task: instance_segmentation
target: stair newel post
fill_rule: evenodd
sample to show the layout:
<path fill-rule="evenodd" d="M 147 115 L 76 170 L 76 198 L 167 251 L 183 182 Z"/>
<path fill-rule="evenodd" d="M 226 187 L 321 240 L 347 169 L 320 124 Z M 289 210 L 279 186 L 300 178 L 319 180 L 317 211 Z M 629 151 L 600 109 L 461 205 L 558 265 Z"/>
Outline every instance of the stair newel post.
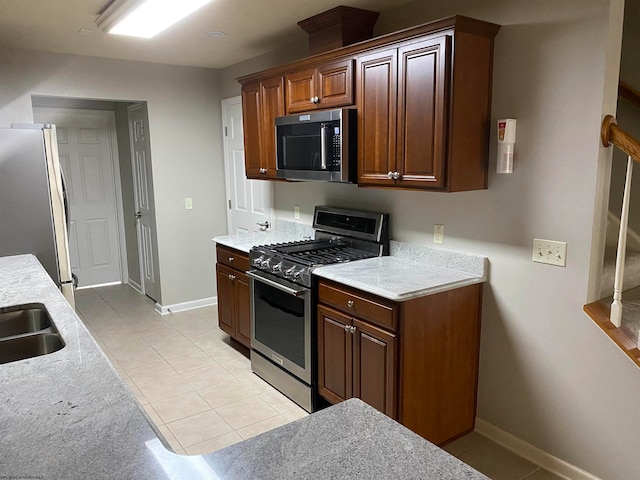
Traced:
<path fill-rule="evenodd" d="M 629 155 L 628 160 L 624 191 L 617 250 L 613 300 L 610 311 L 610 321 L 617 327 L 621 327 L 622 311 L 622 295 L 627 236 L 631 186 L 634 160 Z"/>

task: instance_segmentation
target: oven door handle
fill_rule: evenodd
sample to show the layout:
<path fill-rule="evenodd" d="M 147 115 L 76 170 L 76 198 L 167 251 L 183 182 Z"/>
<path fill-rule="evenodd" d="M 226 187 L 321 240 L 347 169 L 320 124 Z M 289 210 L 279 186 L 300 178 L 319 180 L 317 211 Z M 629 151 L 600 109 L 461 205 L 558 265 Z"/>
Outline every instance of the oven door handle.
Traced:
<path fill-rule="evenodd" d="M 245 273 L 252 278 L 273 287 L 296 297 L 302 296 L 307 293 L 309 289 L 305 287 L 292 288 L 270 279 L 265 276 L 258 271 L 252 270 Z"/>

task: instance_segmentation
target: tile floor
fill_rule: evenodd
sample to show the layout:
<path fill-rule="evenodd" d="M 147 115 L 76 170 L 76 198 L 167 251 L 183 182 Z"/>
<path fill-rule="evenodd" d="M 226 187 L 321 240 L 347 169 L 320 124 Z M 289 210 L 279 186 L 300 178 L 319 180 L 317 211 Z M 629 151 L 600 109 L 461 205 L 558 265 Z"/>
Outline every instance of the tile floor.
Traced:
<path fill-rule="evenodd" d="M 305 416 L 306 412 L 256 376 L 251 373 L 247 350 L 229 339 L 217 326 L 217 312 L 215 306 L 163 316 L 154 312 L 154 302 L 126 286 L 116 286 L 78 290 L 76 294 L 77 310 L 98 343 L 176 453 L 194 455 L 217 450 Z M 446 450 L 495 480 L 555 480 L 559 478 L 474 432 L 446 446 Z"/>

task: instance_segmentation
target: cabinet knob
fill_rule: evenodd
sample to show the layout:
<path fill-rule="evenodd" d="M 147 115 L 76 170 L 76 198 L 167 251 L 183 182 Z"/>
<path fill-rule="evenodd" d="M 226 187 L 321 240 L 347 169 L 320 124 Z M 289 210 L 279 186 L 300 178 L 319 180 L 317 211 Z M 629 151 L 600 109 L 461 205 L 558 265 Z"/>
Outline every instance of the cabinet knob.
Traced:
<path fill-rule="evenodd" d="M 231 262 L 233 262 L 235 259 L 235 257 L 230 256 L 229 258 L 228 256 L 228 261 Z"/>
<path fill-rule="evenodd" d="M 313 102 L 317 104 L 318 102 L 319 104 L 319 97 L 317 96 L 315 96 L 313 100 Z"/>
<path fill-rule="evenodd" d="M 393 172 L 393 179 L 395 180 L 397 180 L 402 176 L 398 173 L 400 172 Z"/>
<path fill-rule="evenodd" d="M 261 174 L 265 174 L 267 173 L 267 169 L 263 167 L 261 167 L 259 171 Z"/>
<path fill-rule="evenodd" d="M 229 280 L 233 281 L 234 279 L 235 281 L 236 276 L 231 274 L 228 275 Z"/>
<path fill-rule="evenodd" d="M 387 175 L 389 179 L 393 179 L 394 177 L 394 172 L 390 171 L 389 171 Z"/>
<path fill-rule="evenodd" d="M 347 305 L 349 308 L 353 308 L 354 306 L 354 302 L 353 300 L 349 300 L 347 301 Z"/>

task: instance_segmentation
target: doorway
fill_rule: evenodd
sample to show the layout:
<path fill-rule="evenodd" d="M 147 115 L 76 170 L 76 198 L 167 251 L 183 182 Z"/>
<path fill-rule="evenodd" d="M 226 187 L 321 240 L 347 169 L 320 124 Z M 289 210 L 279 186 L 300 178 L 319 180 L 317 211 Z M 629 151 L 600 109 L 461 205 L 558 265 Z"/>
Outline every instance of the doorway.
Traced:
<path fill-rule="evenodd" d="M 34 120 L 38 123 L 50 123 L 56 125 L 59 156 L 65 181 L 70 213 L 69 226 L 69 244 L 72 272 L 78 277 L 78 287 L 89 287 L 121 283 L 127 276 L 127 264 L 123 261 L 124 231 L 118 162 L 117 144 L 114 112 L 103 110 L 52 108 L 34 108 Z"/>
<path fill-rule="evenodd" d="M 56 124 L 59 139 L 67 143 L 59 144 L 61 163 L 68 173 L 67 183 L 71 183 L 69 195 L 72 201 L 71 210 L 70 247 L 74 270 L 78 272 L 80 287 L 92 287 L 115 283 L 125 283 L 156 301 L 161 302 L 160 282 L 159 278 L 153 190 L 151 180 L 151 157 L 148 139 L 149 135 L 146 102 L 128 102 L 31 96 L 35 122 Z M 152 265 L 154 284 L 152 288 L 145 289 L 144 276 L 141 272 L 141 257 L 139 250 L 137 208 L 134 189 L 134 166 L 128 108 L 136 104 L 144 114 L 140 120 L 146 139 L 147 204 L 153 211 L 147 231 L 153 231 L 147 242 L 152 253 L 147 259 L 147 265 Z M 92 115 L 101 118 L 108 118 L 111 161 L 111 170 L 98 168 L 103 162 L 104 151 L 85 162 L 78 160 L 68 161 L 64 154 L 69 137 L 80 138 L 82 147 L 71 145 L 71 149 L 82 150 L 87 142 L 97 138 L 101 135 L 84 126 L 75 125 L 70 130 L 64 123 L 75 124 L 82 123 L 68 120 L 77 117 L 85 119 Z M 111 220 L 100 220 L 96 199 L 110 189 L 113 193 L 110 202 L 111 206 L 115 205 L 115 230 Z M 118 267 L 118 272 L 98 277 L 83 272 L 93 263 L 102 265 L 110 262 Z M 72 204 L 79 199 L 86 200 L 85 210 Z M 82 221 L 91 225 L 87 228 L 80 228 Z M 81 219 L 80 212 L 85 212 Z"/>

